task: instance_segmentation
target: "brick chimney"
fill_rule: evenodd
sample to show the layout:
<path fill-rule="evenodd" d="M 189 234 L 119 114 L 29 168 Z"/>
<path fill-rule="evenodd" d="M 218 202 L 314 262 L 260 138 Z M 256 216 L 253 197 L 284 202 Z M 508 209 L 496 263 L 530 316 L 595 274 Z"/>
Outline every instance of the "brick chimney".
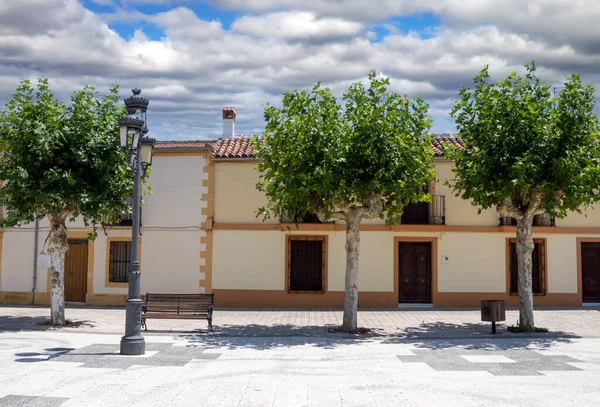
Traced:
<path fill-rule="evenodd" d="M 235 123 L 236 115 L 234 107 L 223 107 L 222 113 L 223 117 L 223 138 L 232 138 L 235 133 Z"/>

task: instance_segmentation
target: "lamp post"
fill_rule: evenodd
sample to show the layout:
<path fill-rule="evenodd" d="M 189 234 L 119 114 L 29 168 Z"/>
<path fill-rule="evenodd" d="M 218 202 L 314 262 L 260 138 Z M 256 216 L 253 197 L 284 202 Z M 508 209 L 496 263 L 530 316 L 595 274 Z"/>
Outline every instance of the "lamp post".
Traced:
<path fill-rule="evenodd" d="M 134 186 L 132 220 L 131 263 L 128 284 L 128 298 L 126 302 L 126 318 L 125 335 L 121 338 L 120 347 L 120 355 L 140 355 L 145 353 L 145 341 L 141 331 L 141 320 L 142 306 L 140 282 L 141 274 L 139 268 L 140 205 L 141 201 L 141 182 L 142 172 L 151 165 L 155 139 L 147 138 L 146 113 L 149 100 L 140 96 L 141 89 L 132 89 L 133 95 L 125 100 L 126 109 L 128 114 L 118 121 L 120 132 L 120 146 L 129 149 L 130 164 L 134 174 Z"/>

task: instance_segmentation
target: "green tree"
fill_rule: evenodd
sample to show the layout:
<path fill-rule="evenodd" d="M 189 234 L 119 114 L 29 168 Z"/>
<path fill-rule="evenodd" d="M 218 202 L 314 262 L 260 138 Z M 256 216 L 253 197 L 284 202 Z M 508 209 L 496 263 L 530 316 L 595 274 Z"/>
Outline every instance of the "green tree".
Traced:
<path fill-rule="evenodd" d="M 433 177 L 433 153 L 429 142 L 424 140 L 432 121 L 427 117 L 428 106 L 424 101 L 388 92 L 389 79 L 377 79 L 374 71 L 369 72 L 370 87 L 366 88 L 361 82 L 352 84 L 342 96 L 346 106 L 341 106 L 328 88 L 321 88 L 318 82 L 310 92 L 306 90 L 284 93 L 282 109 L 267 105 L 265 109 L 266 130 L 263 137 L 253 139 L 253 146 L 260 161 L 256 169 L 262 176 L 256 187 L 268 197 L 268 205 L 257 212 L 266 219 L 272 216 L 281 219 L 300 219 L 307 211 L 316 213 L 321 221 L 340 220 L 346 222 L 346 268 L 343 331 L 355 331 L 357 327 L 358 279 L 360 228 L 360 220 L 380 217 L 390 223 L 398 223 L 404 207 L 409 202 L 427 201 L 431 197 L 422 190 Z"/>
<path fill-rule="evenodd" d="M 518 281 L 520 309 L 520 326 L 527 331 L 534 331 L 532 280 L 532 253 L 534 249 L 532 226 L 535 215 L 545 213 L 556 218 L 564 218 L 569 210 L 581 213 L 581 209 L 599 200 L 600 176 L 600 155 L 599 122 L 594 110 L 594 87 L 583 84 L 579 75 L 573 74 L 567 78 L 562 91 L 555 97 L 549 85 L 541 82 L 535 74 L 535 63 L 531 62 L 525 65 L 527 72 L 523 77 L 514 72 L 505 79 L 491 82 L 487 66 L 474 77 L 474 87 L 461 88 L 460 96 L 450 114 L 455 118 L 459 136 L 464 140 L 465 150 L 448 151 L 455 164 L 455 179 L 449 183 L 462 199 L 470 199 L 480 210 L 495 207 L 500 214 L 517 219 L 517 233 Z"/>
<path fill-rule="evenodd" d="M 62 103 L 50 92 L 47 79 L 39 78 L 36 89 L 27 79 L 21 82 L 0 113 L 0 179 L 3 183 L 0 189 L 0 204 L 6 208 L 6 215 L 0 221 L 2 227 L 20 226 L 45 217 L 49 220 L 50 228 L 47 248 L 51 259 L 51 323 L 61 325 L 65 324 L 64 307 L 64 268 L 65 254 L 68 249 L 66 221 L 81 217 L 86 225 L 93 228 L 89 238 L 95 238 L 96 225 L 110 223 L 111 213 L 131 210 L 123 199 L 133 193 L 133 174 L 127 163 L 126 154 L 119 146 L 119 133 L 117 121 L 126 111 L 119 101 L 117 85 L 112 88 L 107 96 L 100 97 L 92 87 L 87 86 L 73 93 L 69 107 Z"/>

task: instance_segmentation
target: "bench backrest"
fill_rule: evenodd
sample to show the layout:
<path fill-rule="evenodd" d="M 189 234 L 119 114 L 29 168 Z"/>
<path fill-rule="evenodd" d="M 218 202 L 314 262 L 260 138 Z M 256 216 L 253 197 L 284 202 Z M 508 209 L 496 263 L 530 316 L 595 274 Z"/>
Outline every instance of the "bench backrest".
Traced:
<path fill-rule="evenodd" d="M 214 303 L 214 294 L 168 294 L 146 293 L 146 310 L 149 312 L 172 312 L 183 313 L 204 312 L 208 313 Z"/>

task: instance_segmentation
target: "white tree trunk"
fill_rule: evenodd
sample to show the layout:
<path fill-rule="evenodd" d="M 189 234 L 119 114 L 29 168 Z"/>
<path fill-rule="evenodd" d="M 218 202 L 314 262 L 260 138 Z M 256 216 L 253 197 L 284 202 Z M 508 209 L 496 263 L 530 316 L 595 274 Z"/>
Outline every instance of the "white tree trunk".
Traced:
<path fill-rule="evenodd" d="M 49 216 L 51 227 L 48 247 L 48 251 L 51 261 L 51 271 L 50 275 L 51 281 L 50 305 L 51 313 L 51 323 L 54 325 L 65 325 L 64 277 L 65 255 L 68 249 L 67 236 L 67 229 L 65 225 L 66 215 L 56 215 L 54 216 Z"/>
<path fill-rule="evenodd" d="M 350 210 L 346 217 L 346 263 L 345 286 L 344 311 L 342 330 L 348 332 L 355 332 L 357 328 L 358 281 L 359 261 L 360 227 L 361 213 L 357 210 Z"/>
<path fill-rule="evenodd" d="M 534 244 L 532 236 L 532 218 L 527 215 L 522 218 L 517 220 L 517 238 L 516 247 L 518 266 L 518 278 L 519 300 L 520 314 L 519 323 L 520 327 L 529 332 L 533 332 L 535 328 L 534 322 L 533 305 L 532 278 L 532 253 L 534 249 Z"/>

